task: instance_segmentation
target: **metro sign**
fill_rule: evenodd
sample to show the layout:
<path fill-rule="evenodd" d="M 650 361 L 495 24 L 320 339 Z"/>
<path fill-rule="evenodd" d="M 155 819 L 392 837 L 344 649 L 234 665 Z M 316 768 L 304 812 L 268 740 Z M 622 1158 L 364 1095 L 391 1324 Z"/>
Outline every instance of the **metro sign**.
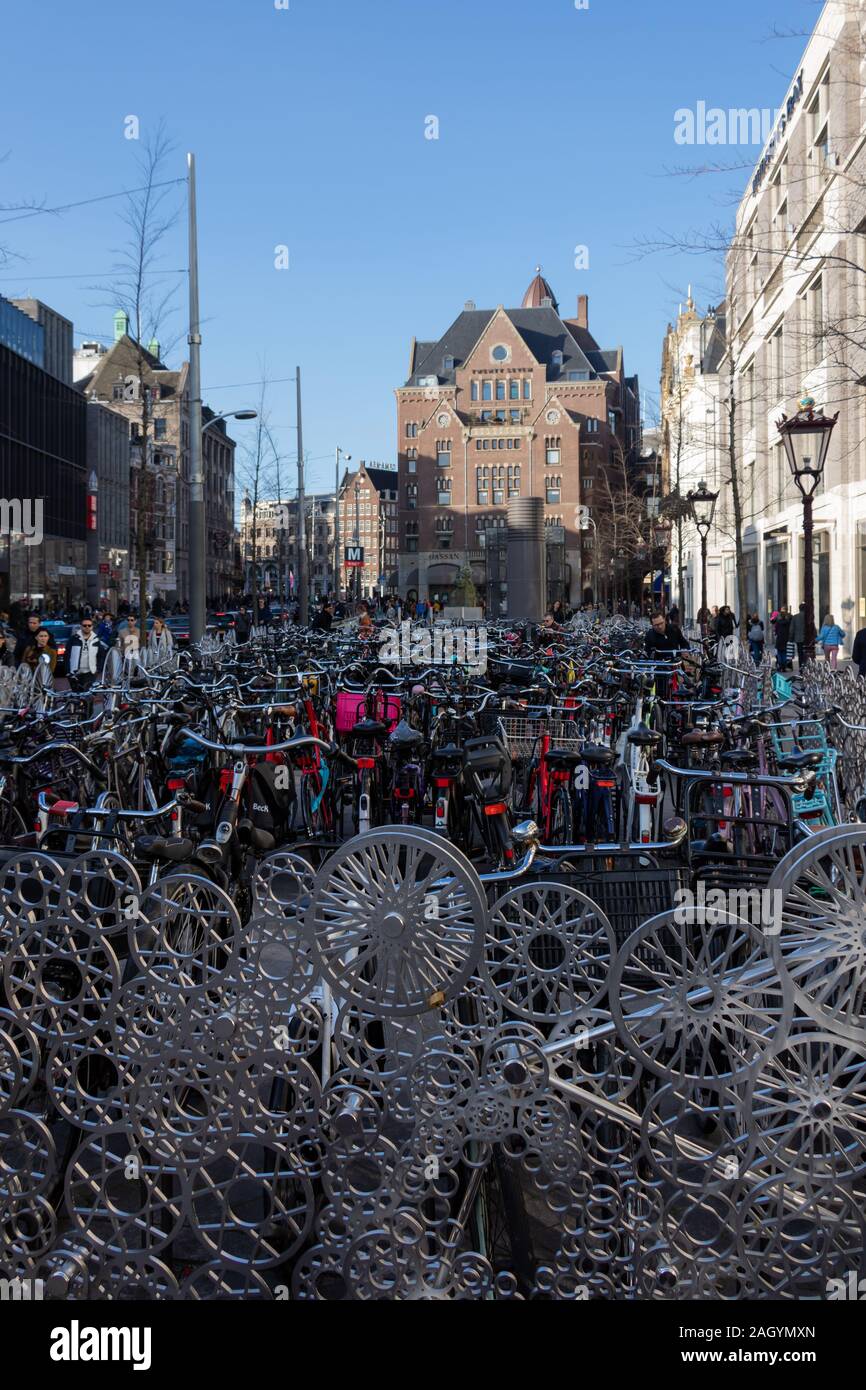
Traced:
<path fill-rule="evenodd" d="M 344 563 L 347 568 L 364 568 L 364 547 L 357 545 L 346 545 L 345 550 Z"/>

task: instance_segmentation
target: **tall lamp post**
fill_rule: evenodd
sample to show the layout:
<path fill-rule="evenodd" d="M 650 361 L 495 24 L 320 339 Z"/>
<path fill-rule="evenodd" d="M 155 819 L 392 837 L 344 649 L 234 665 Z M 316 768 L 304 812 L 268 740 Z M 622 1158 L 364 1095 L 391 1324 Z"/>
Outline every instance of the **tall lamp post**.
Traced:
<path fill-rule="evenodd" d="M 204 432 L 225 419 L 250 420 L 257 418 L 256 410 L 245 409 L 225 413 L 211 418 L 199 429 L 197 456 L 197 485 L 191 491 L 190 514 L 190 640 L 194 643 L 200 641 L 204 634 L 206 625 L 206 572 L 207 558 L 206 483 L 204 468 Z"/>
<path fill-rule="evenodd" d="M 708 537 L 713 524 L 716 505 L 719 493 L 710 491 L 707 487 L 706 482 L 702 481 L 699 488 L 687 494 L 687 500 L 690 505 L 694 523 L 700 535 L 701 547 L 701 611 L 703 615 L 702 632 L 706 625 L 707 601 L 707 567 Z"/>
<path fill-rule="evenodd" d="M 838 420 L 838 413 L 831 417 L 816 409 L 814 399 L 807 395 L 800 400 L 798 413 L 790 418 L 784 415 L 776 424 L 783 443 L 791 473 L 803 499 L 803 522 L 805 565 L 804 586 L 805 615 L 804 654 L 806 661 L 814 660 L 816 639 L 813 556 L 813 500 L 822 479 L 833 430 Z"/>

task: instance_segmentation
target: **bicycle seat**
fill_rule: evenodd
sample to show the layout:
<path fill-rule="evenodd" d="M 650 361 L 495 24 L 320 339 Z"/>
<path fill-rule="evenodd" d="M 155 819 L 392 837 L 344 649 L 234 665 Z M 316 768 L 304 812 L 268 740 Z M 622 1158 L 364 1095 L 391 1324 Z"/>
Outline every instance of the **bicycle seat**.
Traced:
<path fill-rule="evenodd" d="M 614 762 L 615 756 L 615 750 L 600 745 L 586 744 L 582 750 L 581 758 L 584 763 L 590 766 L 608 766 Z"/>
<path fill-rule="evenodd" d="M 758 754 L 752 750 L 746 749 L 726 750 L 720 754 L 720 762 L 731 768 L 746 770 L 756 767 L 758 763 Z"/>
<path fill-rule="evenodd" d="M 411 727 L 405 720 L 401 720 L 391 734 L 389 740 L 390 745 L 405 750 L 417 747 L 424 742 L 424 737 L 421 732 Z"/>
<path fill-rule="evenodd" d="M 581 754 L 573 750 L 563 749 L 550 749 L 545 757 L 549 767 L 568 768 L 573 768 L 577 766 L 584 760 Z"/>
<path fill-rule="evenodd" d="M 724 740 L 723 735 L 717 730 L 693 730 L 683 736 L 681 741 L 684 747 L 716 747 L 722 744 Z"/>
<path fill-rule="evenodd" d="M 360 737 L 378 738 L 384 736 L 387 732 L 387 725 L 380 721 L 372 719 L 364 719 L 352 727 L 352 735 L 356 735 Z"/>
<path fill-rule="evenodd" d="M 189 858 L 193 851 L 193 843 L 188 837 L 168 838 L 162 836 L 143 835 L 136 837 L 134 843 L 136 852 L 144 858 L 157 859 L 164 859 L 174 862 L 180 862 Z"/>
<path fill-rule="evenodd" d="M 814 750 L 788 754 L 777 759 L 777 766 L 781 769 L 787 771 L 802 771 L 819 767 L 825 755 L 819 750 Z"/>
<path fill-rule="evenodd" d="M 442 762 L 450 762 L 456 760 L 462 760 L 463 756 L 463 750 L 452 743 L 440 746 L 431 751 L 431 761 Z"/>
<path fill-rule="evenodd" d="M 627 741 L 631 744 L 637 746 L 643 746 L 647 747 L 659 744 L 662 740 L 662 735 L 649 729 L 645 723 L 641 723 L 634 729 L 629 732 L 627 736 Z"/>

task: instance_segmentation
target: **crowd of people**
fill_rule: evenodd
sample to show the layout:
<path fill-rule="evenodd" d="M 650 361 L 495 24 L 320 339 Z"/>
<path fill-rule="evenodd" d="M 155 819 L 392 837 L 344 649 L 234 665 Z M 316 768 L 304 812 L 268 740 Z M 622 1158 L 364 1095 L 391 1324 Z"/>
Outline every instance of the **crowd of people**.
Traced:
<path fill-rule="evenodd" d="M 26 665 L 33 671 L 41 660 L 46 660 L 52 673 L 56 673 L 60 656 L 57 637 L 49 624 L 66 623 L 72 628 L 65 651 L 66 673 L 73 688 L 88 689 L 102 673 L 109 650 L 114 647 L 124 656 L 138 654 L 145 646 L 157 661 L 172 654 L 174 638 L 161 605 L 153 605 L 149 630 L 142 635 L 136 614 L 124 603 L 115 617 L 109 610 L 84 606 L 75 613 L 65 611 L 58 616 L 52 611 L 45 613 L 16 604 L 8 611 L 0 611 L 0 626 L 6 642 L 0 644 L 0 663 L 17 666 Z"/>

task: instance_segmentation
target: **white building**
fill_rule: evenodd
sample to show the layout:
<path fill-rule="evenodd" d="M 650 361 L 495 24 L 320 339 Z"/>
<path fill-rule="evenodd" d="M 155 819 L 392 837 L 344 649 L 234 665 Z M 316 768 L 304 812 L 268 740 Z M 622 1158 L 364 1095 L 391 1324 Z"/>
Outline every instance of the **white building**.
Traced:
<path fill-rule="evenodd" d="M 690 291 L 685 309 L 681 308 L 675 325 L 668 327 L 663 349 L 661 392 L 661 430 L 662 474 L 667 492 L 684 500 L 704 482 L 710 491 L 721 494 L 724 488 L 723 458 L 723 410 L 720 399 L 725 388 L 725 312 L 711 307 L 703 316 L 698 314 Z M 685 517 L 673 522 L 671 532 L 671 583 L 673 596 L 683 604 L 682 616 L 688 624 L 694 622 L 702 601 L 701 542 L 693 521 Z M 725 602 L 721 531 L 717 526 L 708 537 L 707 600 L 709 607 Z M 716 512 L 719 516 L 723 498 L 720 494 Z"/>
<path fill-rule="evenodd" d="M 839 414 L 822 485 L 815 502 L 814 568 L 817 624 L 830 610 L 851 638 L 866 618 L 866 175 L 866 0 L 829 0 L 793 78 L 777 122 L 740 205 L 727 266 L 728 368 L 733 374 L 735 433 L 744 512 L 743 536 L 748 603 L 765 617 L 783 603 L 796 610 L 803 593 L 802 503 L 787 466 L 776 426 L 782 413 L 794 414 L 804 391 L 828 414 Z M 738 609 L 730 488 L 720 498 L 720 523 L 727 602 Z"/>

